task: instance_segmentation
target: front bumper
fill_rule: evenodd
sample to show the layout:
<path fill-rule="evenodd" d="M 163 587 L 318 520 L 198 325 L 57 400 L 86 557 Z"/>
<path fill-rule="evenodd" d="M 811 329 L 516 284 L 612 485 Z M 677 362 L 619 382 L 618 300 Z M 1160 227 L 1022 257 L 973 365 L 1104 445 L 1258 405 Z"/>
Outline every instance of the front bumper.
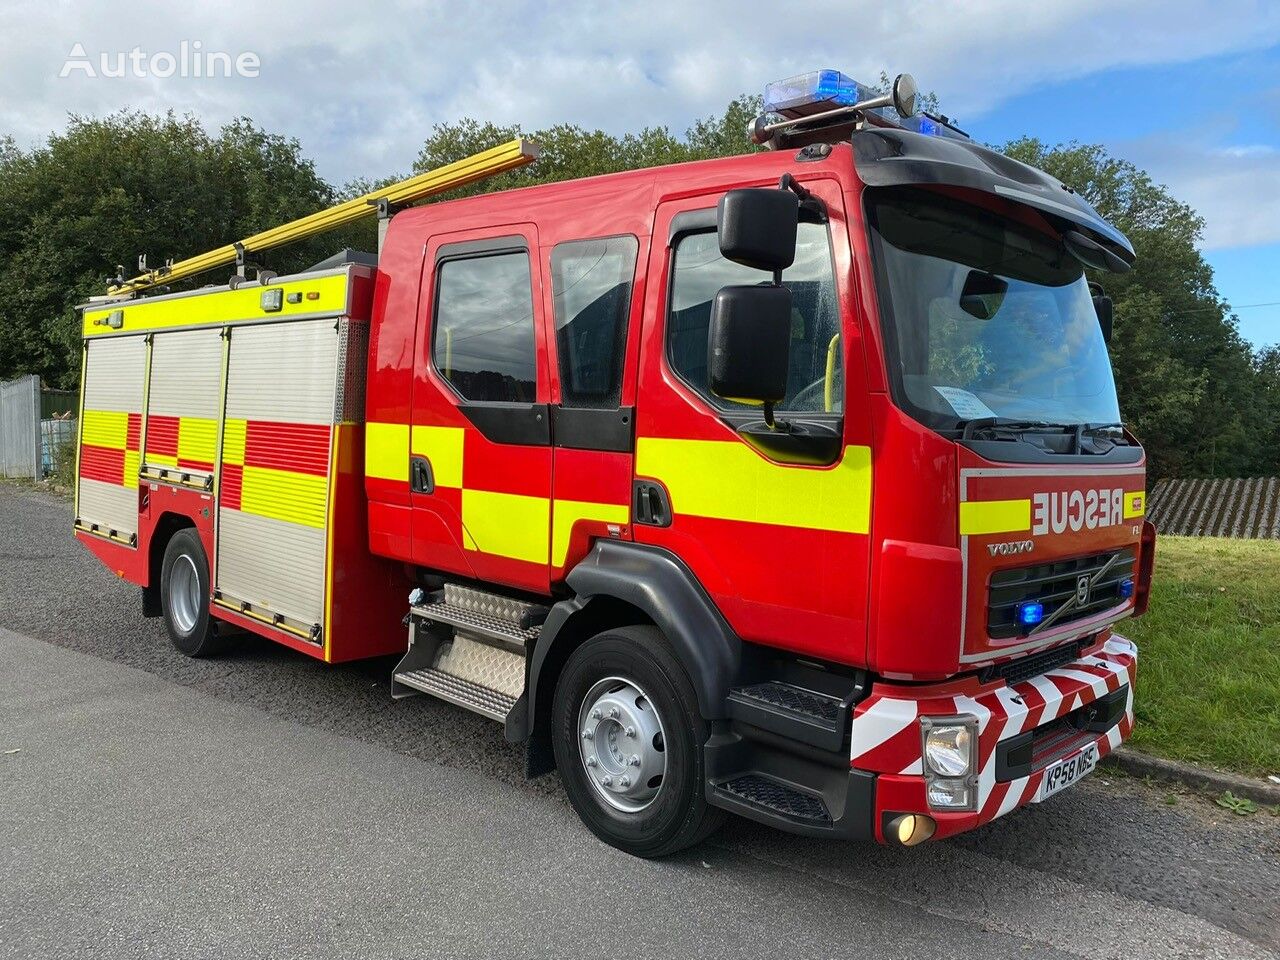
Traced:
<path fill-rule="evenodd" d="M 1098 648 L 1072 662 L 1016 685 L 981 686 L 976 678 L 923 688 L 880 683 L 854 708 L 850 763 L 852 771 L 876 773 L 872 822 L 875 838 L 884 842 L 884 826 L 893 816 L 904 813 L 927 814 L 937 822 L 935 837 L 945 837 L 978 827 L 1032 801 L 1038 792 L 1047 766 L 1095 742 L 1101 758 L 1128 739 L 1133 725 L 1133 689 L 1138 651 L 1132 642 L 1114 633 Z M 976 809 L 964 812 L 931 809 L 927 802 L 919 723 L 921 717 L 971 715 L 978 721 Z M 1103 730 L 1096 719 L 1071 728 L 1062 719 L 1081 720 L 1094 705 L 1111 708 Z"/>

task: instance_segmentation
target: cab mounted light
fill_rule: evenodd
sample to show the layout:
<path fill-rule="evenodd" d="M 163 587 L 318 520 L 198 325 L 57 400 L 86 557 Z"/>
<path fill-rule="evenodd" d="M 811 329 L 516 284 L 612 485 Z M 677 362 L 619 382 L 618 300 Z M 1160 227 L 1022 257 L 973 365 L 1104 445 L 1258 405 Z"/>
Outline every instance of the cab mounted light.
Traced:
<path fill-rule="evenodd" d="M 765 114 L 759 117 L 749 126 L 748 137 L 755 144 L 769 143 L 775 134 L 799 124 L 821 126 L 823 121 L 864 117 L 874 113 L 882 123 L 893 125 L 894 121 L 886 109 L 892 107 L 901 118 L 913 117 L 917 110 L 918 88 L 910 73 L 896 76 L 888 93 L 880 93 L 834 70 L 821 70 L 768 84 L 764 100 Z M 767 117 L 772 114 L 784 117 L 780 122 L 768 123 Z"/>

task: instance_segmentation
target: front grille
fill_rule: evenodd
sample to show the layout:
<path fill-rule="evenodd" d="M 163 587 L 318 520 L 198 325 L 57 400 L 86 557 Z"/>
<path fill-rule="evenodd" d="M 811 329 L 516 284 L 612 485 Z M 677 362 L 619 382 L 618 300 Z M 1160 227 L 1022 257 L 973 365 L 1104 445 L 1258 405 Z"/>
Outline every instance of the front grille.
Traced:
<path fill-rule="evenodd" d="M 1133 576 L 1136 556 L 1132 547 L 1117 551 L 1112 551 L 1036 565 L 1000 570 L 992 575 L 989 586 L 987 627 L 989 636 L 999 639 L 1019 636 L 1022 630 L 1016 620 L 1015 611 L 1019 603 L 1036 600 L 1044 605 L 1044 617 L 1047 621 L 1062 606 L 1074 600 L 1079 580 L 1083 575 L 1093 579 L 1115 554 L 1119 556 L 1102 577 L 1090 588 L 1088 602 L 1075 605 L 1054 621 L 1054 626 L 1070 623 L 1115 606 L 1121 602 L 1119 586 L 1122 581 Z"/>
<path fill-rule="evenodd" d="M 1014 686 L 1078 659 L 1081 643 L 1072 643 L 1010 661 L 988 669 L 983 676 L 984 682 L 998 677 L 1004 679 L 1009 686 Z"/>

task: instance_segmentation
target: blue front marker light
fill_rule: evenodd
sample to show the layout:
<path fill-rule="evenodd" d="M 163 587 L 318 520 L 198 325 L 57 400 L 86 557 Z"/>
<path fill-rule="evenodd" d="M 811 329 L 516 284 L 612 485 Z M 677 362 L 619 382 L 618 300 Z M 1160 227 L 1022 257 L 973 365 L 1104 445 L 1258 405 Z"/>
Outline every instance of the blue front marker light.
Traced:
<path fill-rule="evenodd" d="M 1126 578 L 1118 583 L 1118 593 L 1121 599 L 1127 599 L 1133 596 L 1135 588 L 1134 582 L 1132 578 Z"/>
<path fill-rule="evenodd" d="M 1018 625 L 1025 630 L 1042 622 L 1044 615 L 1044 605 L 1039 602 L 1028 601 L 1018 604 L 1014 610 Z"/>

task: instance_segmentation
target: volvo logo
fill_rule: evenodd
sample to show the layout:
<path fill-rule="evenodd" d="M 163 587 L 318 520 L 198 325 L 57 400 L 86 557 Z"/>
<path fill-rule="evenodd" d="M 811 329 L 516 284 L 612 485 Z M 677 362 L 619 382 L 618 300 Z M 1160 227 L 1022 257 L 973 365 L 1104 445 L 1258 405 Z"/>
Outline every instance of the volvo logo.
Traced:
<path fill-rule="evenodd" d="M 990 556 L 1009 556 L 1033 552 L 1035 546 L 1034 539 L 1021 540 L 987 544 L 987 548 Z"/>
<path fill-rule="evenodd" d="M 1075 596 L 1075 602 L 1077 607 L 1081 607 L 1087 605 L 1089 601 L 1091 586 L 1090 576 L 1086 574 L 1078 577 L 1076 585 Z"/>

